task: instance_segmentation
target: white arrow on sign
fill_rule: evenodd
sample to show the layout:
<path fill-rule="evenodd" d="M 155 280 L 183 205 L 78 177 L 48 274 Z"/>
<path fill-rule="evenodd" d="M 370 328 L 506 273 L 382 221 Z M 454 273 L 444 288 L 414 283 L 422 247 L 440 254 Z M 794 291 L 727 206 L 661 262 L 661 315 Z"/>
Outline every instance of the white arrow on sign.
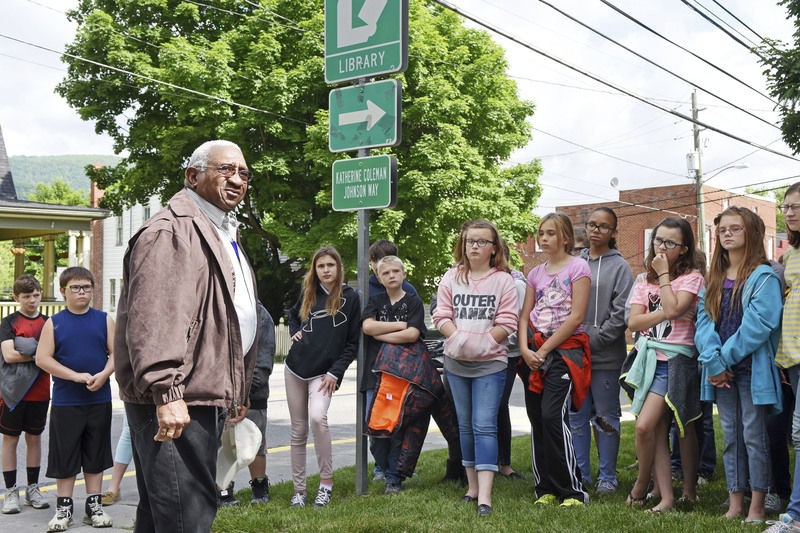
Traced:
<path fill-rule="evenodd" d="M 377 30 L 377 23 L 388 1 L 389 0 L 365 0 L 365 1 L 357 17 L 367 25 L 353 28 L 352 11 L 352 4 L 353 0 L 339 0 L 337 6 L 337 43 L 339 48 L 367 42 L 369 38 L 375 34 Z"/>
<path fill-rule="evenodd" d="M 339 126 L 351 125 L 363 122 L 367 122 L 367 131 L 371 130 L 372 128 L 386 113 L 383 109 L 370 100 L 366 101 L 367 109 L 339 114 Z"/>

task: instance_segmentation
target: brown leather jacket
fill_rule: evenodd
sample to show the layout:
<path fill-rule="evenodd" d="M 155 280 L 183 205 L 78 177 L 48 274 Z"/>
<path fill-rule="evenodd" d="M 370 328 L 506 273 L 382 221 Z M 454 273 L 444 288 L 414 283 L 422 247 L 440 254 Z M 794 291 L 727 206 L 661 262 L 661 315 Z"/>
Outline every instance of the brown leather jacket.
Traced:
<path fill-rule="evenodd" d="M 256 357 L 257 343 L 243 357 L 240 330 L 233 300 L 234 275 L 225 249 L 212 223 L 186 191 L 182 190 L 171 198 L 167 206 L 152 217 L 129 241 L 123 264 L 123 284 L 118 304 L 114 353 L 115 369 L 121 400 L 132 403 L 161 405 L 181 398 L 189 405 L 209 405 L 235 409 L 247 400 Z"/>

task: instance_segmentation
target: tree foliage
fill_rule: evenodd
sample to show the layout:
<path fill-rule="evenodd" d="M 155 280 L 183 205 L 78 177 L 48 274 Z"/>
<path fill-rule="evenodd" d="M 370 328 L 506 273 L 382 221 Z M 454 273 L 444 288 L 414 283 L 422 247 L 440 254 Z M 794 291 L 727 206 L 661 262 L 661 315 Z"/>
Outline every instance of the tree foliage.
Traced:
<path fill-rule="evenodd" d="M 86 191 L 73 189 L 70 185 L 60 178 L 56 178 L 51 184 L 42 183 L 38 183 L 33 192 L 28 195 L 30 199 L 37 202 L 74 206 L 89 206 L 89 199 Z"/>
<path fill-rule="evenodd" d="M 768 81 L 768 89 L 770 94 L 779 101 L 778 110 L 781 116 L 781 129 L 784 142 L 796 153 L 800 150 L 800 97 L 800 0 L 779 0 L 778 4 L 784 6 L 787 10 L 789 19 L 794 19 L 795 31 L 793 35 L 793 43 L 785 43 L 778 40 L 768 39 L 757 49 Z"/>
<path fill-rule="evenodd" d="M 69 17 L 78 23 L 78 31 L 67 52 L 103 64 L 213 96 L 205 97 L 92 63 L 66 58 L 70 70 L 57 90 L 86 119 L 113 138 L 116 152 L 129 154 L 116 166 L 91 170 L 92 177 L 106 190 L 103 205 L 116 211 L 156 193 L 166 199 L 183 186 L 182 167 L 195 146 L 211 138 L 226 138 L 238 143 L 255 175 L 247 203 L 239 212 L 258 272 L 262 297 L 276 313 L 275 292 L 291 301 L 308 259 L 320 245 L 331 243 L 341 251 L 352 276 L 356 263 L 356 215 L 331 210 L 331 163 L 344 156 L 328 152 L 328 90 L 323 74 L 323 0 L 219 0 L 206 4 L 175 0 L 82 0 Z M 539 195 L 538 162 L 504 167 L 512 152 L 528 142 L 533 105 L 518 98 L 515 83 L 507 77 L 504 51 L 484 32 L 465 27 L 456 15 L 430 2 L 411 0 L 408 71 L 396 76 L 403 84 L 403 143 L 392 150 L 377 150 L 397 155 L 400 176 L 397 208 L 371 212 L 370 239 L 387 238 L 396 241 L 411 270 L 410 279 L 427 298 L 450 263 L 457 231 L 465 219 L 484 217 L 496 222 L 507 241 L 522 242 L 533 229 L 536 219 L 531 212 Z"/>
<path fill-rule="evenodd" d="M 89 192 L 90 184 L 85 168 L 88 165 L 116 165 L 119 161 L 120 157 L 105 155 L 59 155 L 57 156 L 10 156 L 9 161 L 17 194 L 20 199 L 28 199 L 39 183 L 50 184 L 57 179 L 61 179 L 72 190 Z"/>

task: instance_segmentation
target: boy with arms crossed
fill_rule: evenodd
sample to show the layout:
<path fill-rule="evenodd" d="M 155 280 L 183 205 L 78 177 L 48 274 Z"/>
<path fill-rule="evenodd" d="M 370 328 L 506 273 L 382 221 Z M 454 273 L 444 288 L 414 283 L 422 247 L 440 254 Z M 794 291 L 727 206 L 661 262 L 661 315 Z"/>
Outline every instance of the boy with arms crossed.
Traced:
<path fill-rule="evenodd" d="M 4 318 L 0 324 L 0 349 L 2 353 L 0 368 L 0 431 L 2 435 L 2 467 L 6 490 L 2 511 L 3 515 L 20 513 L 19 494 L 17 483 L 17 448 L 21 433 L 25 431 L 27 483 L 24 504 L 37 509 L 49 508 L 49 503 L 44 500 L 38 488 L 41 459 L 41 434 L 45 427 L 50 395 L 50 376 L 35 365 L 34 358 L 41 331 L 48 317 L 38 312 L 42 296 L 41 285 L 35 277 L 26 274 L 16 280 L 13 287 L 13 299 L 20 304 L 19 310 Z"/>
<path fill-rule="evenodd" d="M 101 501 L 103 471 L 113 465 L 110 437 L 112 411 L 111 390 L 108 378 L 114 372 L 113 360 L 110 356 L 114 337 L 114 322 L 106 313 L 90 307 L 95 279 L 90 271 L 82 267 L 69 267 L 60 276 L 60 290 L 67 303 L 67 308 L 51 317 L 43 328 L 36 356 L 36 365 L 52 374 L 54 382 L 50 426 L 47 476 L 56 479 L 57 493 L 57 512 L 48 525 L 48 532 L 64 531 L 72 524 L 73 508 L 72 497 L 77 474 L 83 469 L 87 498 L 85 504 L 84 523 L 93 527 L 111 527 L 111 517 L 104 512 Z"/>
<path fill-rule="evenodd" d="M 409 382 L 412 386 L 404 399 L 402 423 L 392 430 L 368 430 L 373 437 L 371 451 L 385 475 L 387 495 L 401 491 L 403 480 L 412 475 L 427 432 L 430 415 L 430 407 L 436 396 L 440 396 L 443 392 L 438 375 L 427 357 L 422 343 L 416 344 L 420 337 L 426 333 L 423 304 L 418 295 L 404 292 L 403 285 L 406 275 L 403 263 L 397 256 L 385 256 L 377 263 L 376 273 L 387 292 L 371 294 L 368 304 L 363 313 L 363 330 L 367 338 L 367 360 L 374 360 L 374 366 L 368 371 L 386 373 Z M 413 361 L 385 360 L 386 355 L 379 356 L 380 351 L 382 344 L 397 345 L 408 345 L 409 349 L 419 346 Z M 402 349 L 391 353 L 400 354 Z"/>

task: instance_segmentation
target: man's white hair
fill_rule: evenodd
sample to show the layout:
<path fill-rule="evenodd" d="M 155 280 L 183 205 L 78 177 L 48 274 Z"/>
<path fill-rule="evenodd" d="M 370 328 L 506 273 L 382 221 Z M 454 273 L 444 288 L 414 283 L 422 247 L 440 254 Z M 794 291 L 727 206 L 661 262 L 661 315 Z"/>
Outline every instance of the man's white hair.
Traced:
<path fill-rule="evenodd" d="M 190 158 L 187 167 L 197 168 L 206 167 L 208 163 L 209 155 L 210 151 L 215 147 L 234 147 L 240 150 L 237 144 L 227 140 L 213 140 L 205 142 L 195 149 Z"/>

